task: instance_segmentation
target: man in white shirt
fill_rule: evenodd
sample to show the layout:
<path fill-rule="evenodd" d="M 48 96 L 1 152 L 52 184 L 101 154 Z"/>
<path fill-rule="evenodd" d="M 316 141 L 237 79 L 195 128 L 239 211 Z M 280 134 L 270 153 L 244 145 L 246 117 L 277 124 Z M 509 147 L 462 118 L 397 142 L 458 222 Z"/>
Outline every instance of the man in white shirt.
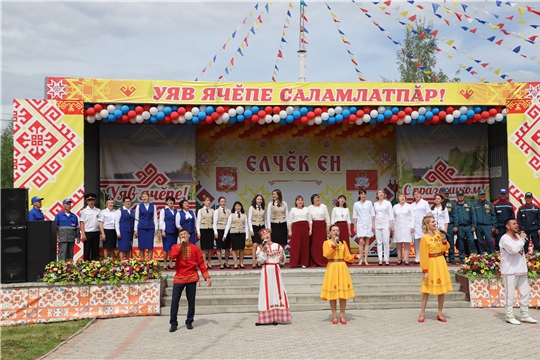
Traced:
<path fill-rule="evenodd" d="M 80 222 L 81 238 L 84 243 L 83 251 L 84 253 L 84 260 L 100 260 L 99 253 L 100 232 L 99 223 L 99 218 L 101 213 L 100 209 L 95 207 L 96 194 L 91 193 L 87 193 L 84 197 L 87 204 L 87 207 L 80 211 Z"/>
<path fill-rule="evenodd" d="M 530 290 L 527 277 L 527 269 L 524 248 L 526 233 L 522 231 L 518 237 L 517 233 L 519 230 L 519 225 L 515 219 L 506 219 L 505 224 L 507 231 L 501 238 L 499 243 L 501 259 L 500 266 L 500 271 L 504 278 L 506 299 L 506 322 L 515 325 L 519 325 L 523 322 L 532 323 L 534 324 L 538 322 L 529 315 L 529 304 Z M 520 300 L 521 322 L 514 317 L 513 309 L 515 290 L 517 286 L 520 296 Z"/>

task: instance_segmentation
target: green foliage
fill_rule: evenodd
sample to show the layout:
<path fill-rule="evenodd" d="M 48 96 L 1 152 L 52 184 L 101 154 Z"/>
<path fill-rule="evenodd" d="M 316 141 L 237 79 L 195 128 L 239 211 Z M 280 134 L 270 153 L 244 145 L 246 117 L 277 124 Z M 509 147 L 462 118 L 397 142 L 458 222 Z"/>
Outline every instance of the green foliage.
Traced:
<path fill-rule="evenodd" d="M 466 152 L 462 152 L 459 148 L 455 147 L 450 150 L 448 160 L 448 164 L 454 167 L 461 173 L 465 175 L 474 175 L 476 171 L 486 166 L 487 160 L 487 151 L 483 148 L 477 148 L 474 150 Z"/>
<path fill-rule="evenodd" d="M 451 82 L 458 82 L 462 80 L 459 77 L 459 68 L 456 72 L 454 78 L 450 79 L 441 69 L 436 70 L 437 38 L 425 30 L 427 29 L 433 29 L 433 23 L 430 21 L 426 28 L 423 18 L 415 23 L 415 29 L 406 29 L 403 50 L 397 51 L 397 62 L 400 75 L 399 82 L 414 83 Z M 421 69 L 417 64 L 425 65 L 425 69 Z M 411 54 L 413 60 L 406 56 Z"/>
<path fill-rule="evenodd" d="M 9 125 L 3 128 L 0 136 L 1 160 L 0 168 L 1 174 L 1 188 L 12 188 L 14 180 L 13 179 L 13 123 L 10 121 Z"/>

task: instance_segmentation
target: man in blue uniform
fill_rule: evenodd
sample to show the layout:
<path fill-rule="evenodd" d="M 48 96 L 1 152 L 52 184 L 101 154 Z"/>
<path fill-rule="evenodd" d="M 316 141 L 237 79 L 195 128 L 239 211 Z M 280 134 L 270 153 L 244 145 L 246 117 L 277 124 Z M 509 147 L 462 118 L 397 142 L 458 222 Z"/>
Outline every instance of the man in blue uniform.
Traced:
<path fill-rule="evenodd" d="M 78 216 L 71 212 L 71 207 L 72 203 L 70 199 L 64 199 L 63 204 L 64 210 L 55 216 L 55 222 L 56 222 L 58 231 L 57 236 L 57 241 L 60 245 L 59 255 L 58 256 L 59 260 L 72 260 L 74 255 L 74 242 L 80 243 L 80 237 Z"/>
<path fill-rule="evenodd" d="M 454 223 L 454 217 L 455 203 L 449 199 L 449 192 L 448 188 L 442 188 L 441 191 L 443 198 L 442 206 L 446 207 L 449 217 L 448 232 L 446 236 L 450 247 L 448 251 L 448 255 L 447 262 L 455 265 L 455 243 L 454 241 L 455 235 L 453 231 Z"/>
<path fill-rule="evenodd" d="M 37 196 L 34 196 L 31 200 L 32 205 L 33 203 L 33 208 L 29 211 L 28 216 L 28 221 L 45 221 L 44 216 L 42 211 L 40 210 L 42 206 L 42 200 L 44 199 Z"/>
<path fill-rule="evenodd" d="M 508 199 L 508 193 L 507 189 L 503 188 L 500 191 L 499 199 L 493 202 L 493 207 L 495 212 L 496 218 L 496 228 L 495 232 L 497 236 L 496 238 L 495 249 L 498 253 L 500 251 L 499 246 L 500 239 L 506 232 L 506 228 L 505 223 L 507 219 L 515 219 L 515 210 L 513 205 Z"/>
<path fill-rule="evenodd" d="M 473 232 L 476 232 L 476 218 L 472 203 L 464 200 L 464 191 L 460 190 L 457 193 L 457 202 L 455 206 L 454 215 L 453 232 L 458 234 L 458 245 L 460 260 L 462 264 L 465 262 L 465 256 L 466 252 L 465 247 L 465 241 L 467 241 L 468 251 L 467 255 L 473 253 L 477 253 L 474 241 Z"/>
<path fill-rule="evenodd" d="M 533 243 L 535 251 L 540 251 L 539 234 L 540 236 L 540 211 L 539 207 L 532 202 L 533 196 L 531 192 L 527 192 L 525 195 L 525 204 L 520 207 L 518 211 L 518 223 L 521 230 L 525 231 L 526 235 L 527 235 L 524 248 L 526 253 L 528 249 L 531 240 Z"/>
<path fill-rule="evenodd" d="M 496 222 L 496 218 L 492 203 L 486 200 L 486 191 L 482 189 L 478 191 L 478 200 L 473 203 L 474 212 L 476 217 L 477 224 L 476 231 L 476 236 L 478 243 L 479 252 L 482 253 L 486 252 L 490 254 L 494 252 L 493 235 L 491 235 L 495 232 Z"/>

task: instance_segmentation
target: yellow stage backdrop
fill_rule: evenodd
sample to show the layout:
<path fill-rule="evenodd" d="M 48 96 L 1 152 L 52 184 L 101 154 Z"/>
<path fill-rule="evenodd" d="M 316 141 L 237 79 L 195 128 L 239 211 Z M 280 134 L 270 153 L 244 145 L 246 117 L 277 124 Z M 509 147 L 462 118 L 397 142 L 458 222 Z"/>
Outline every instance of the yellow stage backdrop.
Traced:
<path fill-rule="evenodd" d="M 80 100 L 91 103 L 100 102 L 184 104 L 237 104 L 300 105 L 355 105 L 359 104 L 374 105 L 384 104 L 407 105 L 439 105 L 443 104 L 458 105 L 506 105 L 506 100 L 523 90 L 525 83 L 496 83 L 492 84 L 474 83 L 291 83 L 242 83 L 220 82 L 215 83 L 153 80 L 117 80 L 82 78 L 66 78 L 48 77 L 47 82 L 47 98 L 57 100 Z"/>

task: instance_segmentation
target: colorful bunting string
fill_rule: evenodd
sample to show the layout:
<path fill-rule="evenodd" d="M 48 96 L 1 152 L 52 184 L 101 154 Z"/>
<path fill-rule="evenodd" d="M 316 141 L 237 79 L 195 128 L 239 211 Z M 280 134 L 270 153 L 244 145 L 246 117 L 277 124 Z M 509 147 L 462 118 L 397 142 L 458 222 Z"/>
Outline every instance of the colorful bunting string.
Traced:
<path fill-rule="evenodd" d="M 346 49 L 348 55 L 352 63 L 359 81 L 366 81 L 362 72 L 358 69 L 359 65 L 351 49 L 351 43 L 347 40 L 345 32 L 341 28 L 339 24 L 341 22 L 336 14 L 332 10 L 327 1 L 325 1 L 328 10 L 332 18 L 334 23 L 336 26 L 340 37 Z"/>
<path fill-rule="evenodd" d="M 305 45 L 308 45 L 307 36 L 308 32 L 306 30 L 305 25 L 308 21 L 306 9 L 307 5 L 305 1 L 304 0 L 300 0 L 300 18 L 301 16 L 300 23 L 300 41 L 299 39 L 300 45 L 300 49 L 305 50 Z"/>
<path fill-rule="evenodd" d="M 291 23 L 292 14 L 290 9 L 293 9 L 294 7 L 290 1 L 289 3 L 286 14 L 284 26 L 283 27 L 280 41 L 273 73 L 271 78 L 273 82 L 277 82 L 276 81 L 279 71 L 280 59 L 284 58 L 283 52 L 284 48 L 283 49 L 284 44 L 288 43 L 286 39 L 287 35 L 287 29 L 290 27 Z"/>

